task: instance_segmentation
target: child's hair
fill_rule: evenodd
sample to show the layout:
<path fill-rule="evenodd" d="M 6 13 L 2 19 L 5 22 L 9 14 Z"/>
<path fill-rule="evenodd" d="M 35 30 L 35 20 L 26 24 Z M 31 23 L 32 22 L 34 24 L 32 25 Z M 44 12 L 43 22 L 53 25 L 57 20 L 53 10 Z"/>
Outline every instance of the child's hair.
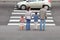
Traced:
<path fill-rule="evenodd" d="M 24 22 L 24 16 L 21 16 L 20 21 L 20 22 Z"/>
<path fill-rule="evenodd" d="M 37 15 L 37 12 L 34 13 Z"/>
<path fill-rule="evenodd" d="M 22 18 L 24 17 L 22 16 L 21 16 Z"/>

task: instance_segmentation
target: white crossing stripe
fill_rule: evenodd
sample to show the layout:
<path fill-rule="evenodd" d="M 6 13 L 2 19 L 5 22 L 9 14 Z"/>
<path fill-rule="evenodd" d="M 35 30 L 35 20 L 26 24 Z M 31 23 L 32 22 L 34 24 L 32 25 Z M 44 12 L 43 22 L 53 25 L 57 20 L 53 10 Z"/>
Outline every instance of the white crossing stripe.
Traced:
<path fill-rule="evenodd" d="M 19 22 L 21 20 L 9 20 L 9 22 Z"/>
<path fill-rule="evenodd" d="M 21 16 L 12 16 L 9 18 L 21 18 Z M 53 17 L 47 17 L 47 19 L 53 19 Z M 33 16 L 32 18 L 34 18 Z M 24 16 L 24 18 L 25 18 L 25 17 Z"/>
<path fill-rule="evenodd" d="M 14 10 L 16 9 L 18 8 L 14 8 Z"/>
<path fill-rule="evenodd" d="M 49 24 L 49 23 L 44 24 L 47 26 L 55 26 L 55 24 L 53 23 Z M 20 25 L 20 23 L 8 23 L 8 25 Z M 34 25 L 34 23 L 29 24 L 32 25 Z M 23 24 L 26 25 L 26 23 Z M 39 22 L 38 25 L 40 25 Z"/>
<path fill-rule="evenodd" d="M 26 11 L 27 10 L 13 10 L 12 15 L 11 17 L 10 15 L 10 19 L 8 25 L 18 25 L 19 27 L 20 23 L 20 18 L 22 17 L 17 15 L 25 15 Z M 54 17 L 47 17 L 46 23 L 47 21 L 46 26 L 55 26 L 55 24 L 53 18 Z M 33 15 L 34 14 L 36 13 L 34 12 L 38 12 L 38 16 L 40 11 L 41 10 L 31 10 Z M 47 10 L 47 13 L 46 14 L 50 16 L 51 14 L 52 16 L 51 10 Z M 31 27 L 33 25 L 34 27 L 34 23 L 30 23 Z M 31 22 L 34 22 L 34 19 L 31 19 Z M 26 18 L 25 21 L 24 25 L 26 25 Z M 38 19 L 38 22 L 40 22 L 40 19 Z M 40 23 L 37 24 L 40 25 Z M 14 9 L 16 9 L 15 7 Z M 33 16 L 32 18 L 34 18 Z M 13 16 L 14 15 L 16 16 Z M 24 17 L 25 19 L 25 16 Z"/>
<path fill-rule="evenodd" d="M 22 14 L 25 15 L 27 13 L 16 13 L 12 12 L 12 15 Z M 52 13 L 45 13 L 48 15 L 52 15 Z M 30 14 L 34 14 L 36 13 L 32 13 Z M 38 14 L 39 16 L 39 13 Z"/>
<path fill-rule="evenodd" d="M 9 20 L 9 22 L 19 22 L 21 21 L 17 19 L 15 20 L 11 19 L 13 20 Z M 46 22 L 54 22 L 54 20 L 46 20 Z M 31 22 L 34 22 L 34 20 L 31 20 Z M 40 20 L 37 21 L 40 22 Z M 25 21 L 26 23 L 26 20 Z"/>
<path fill-rule="evenodd" d="M 13 12 L 24 12 L 22 11 L 26 12 L 26 10 L 13 10 Z M 40 10 L 30 10 L 33 12 L 40 12 Z M 51 12 L 51 10 L 47 10 L 47 12 Z"/>

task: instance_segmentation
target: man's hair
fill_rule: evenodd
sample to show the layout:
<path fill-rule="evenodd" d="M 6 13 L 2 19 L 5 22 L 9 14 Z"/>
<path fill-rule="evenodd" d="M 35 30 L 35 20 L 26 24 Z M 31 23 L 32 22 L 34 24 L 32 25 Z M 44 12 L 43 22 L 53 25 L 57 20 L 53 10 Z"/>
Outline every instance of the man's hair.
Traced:
<path fill-rule="evenodd" d="M 45 6 L 42 6 L 43 9 Z"/>

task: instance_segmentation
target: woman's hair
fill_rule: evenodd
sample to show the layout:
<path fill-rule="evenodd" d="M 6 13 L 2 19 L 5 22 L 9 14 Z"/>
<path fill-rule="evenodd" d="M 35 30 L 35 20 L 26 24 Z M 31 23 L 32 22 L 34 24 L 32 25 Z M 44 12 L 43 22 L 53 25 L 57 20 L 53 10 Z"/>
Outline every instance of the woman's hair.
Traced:
<path fill-rule="evenodd" d="M 28 12 L 30 10 L 30 6 L 28 6 L 27 9 Z"/>

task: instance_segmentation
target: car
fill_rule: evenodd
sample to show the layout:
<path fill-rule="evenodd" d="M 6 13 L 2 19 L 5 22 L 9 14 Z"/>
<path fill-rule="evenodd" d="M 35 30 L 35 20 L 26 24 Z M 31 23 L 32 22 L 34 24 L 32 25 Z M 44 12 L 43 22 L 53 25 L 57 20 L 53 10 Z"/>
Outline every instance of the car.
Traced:
<path fill-rule="evenodd" d="M 26 10 L 26 7 L 29 6 L 32 8 L 42 8 L 44 6 L 48 9 L 52 8 L 51 7 L 51 0 L 26 0 L 24 1 L 18 2 L 16 5 L 17 8 L 22 10 Z"/>

